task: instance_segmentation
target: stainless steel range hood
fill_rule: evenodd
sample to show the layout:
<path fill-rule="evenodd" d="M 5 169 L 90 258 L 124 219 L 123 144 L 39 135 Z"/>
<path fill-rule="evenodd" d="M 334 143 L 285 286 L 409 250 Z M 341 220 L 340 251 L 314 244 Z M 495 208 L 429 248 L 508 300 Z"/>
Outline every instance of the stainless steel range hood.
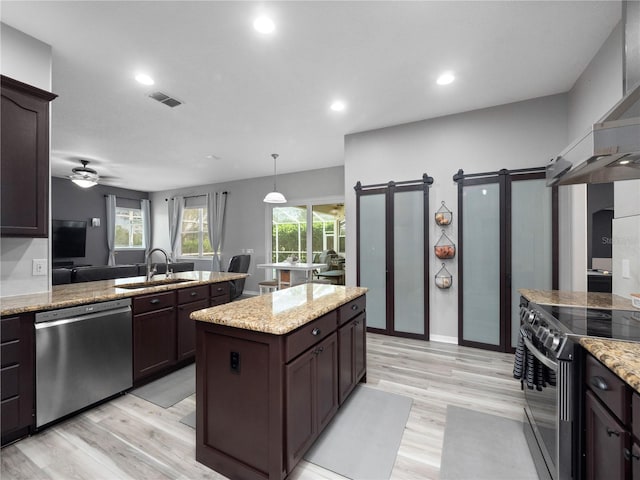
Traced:
<path fill-rule="evenodd" d="M 623 85 L 625 92 L 623 98 L 598 121 L 591 128 L 587 133 L 574 142 L 546 165 L 547 186 L 589 183 L 607 183 L 621 180 L 640 179 L 640 73 L 640 7 L 640 1 L 623 1 L 624 40 L 625 48 L 623 59 Z"/>

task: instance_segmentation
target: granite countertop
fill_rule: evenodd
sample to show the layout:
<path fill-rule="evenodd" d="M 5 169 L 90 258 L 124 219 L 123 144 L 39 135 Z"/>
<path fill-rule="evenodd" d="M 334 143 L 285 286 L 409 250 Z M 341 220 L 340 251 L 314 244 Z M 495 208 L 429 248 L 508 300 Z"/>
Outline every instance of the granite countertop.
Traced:
<path fill-rule="evenodd" d="M 368 289 L 360 287 L 351 287 L 323 284 L 304 284 L 263 295 L 219 306 L 192 312 L 190 319 L 271 334 L 283 335 L 309 322 L 366 293 Z"/>
<path fill-rule="evenodd" d="M 554 290 L 519 289 L 519 293 L 531 301 L 538 304 L 546 304 L 562 306 L 574 306 L 601 309 L 624 310 L 632 310 L 635 308 L 632 304 L 631 300 L 618 295 L 607 293 L 585 292 L 577 292 Z"/>
<path fill-rule="evenodd" d="M 146 278 L 142 276 L 90 282 L 84 282 L 52 286 L 52 290 L 45 292 L 0 298 L 0 314 L 4 316 L 37 311 L 41 311 L 136 296 L 140 295 L 227 281 L 244 278 L 249 275 L 242 273 L 212 272 L 203 271 L 175 272 L 172 278 L 187 280 L 179 283 L 162 284 L 150 287 L 130 288 L 124 288 L 120 286 L 145 282 Z M 153 276 L 153 281 L 161 281 L 166 279 L 166 275 L 159 274 Z"/>
<path fill-rule="evenodd" d="M 583 347 L 635 390 L 640 393 L 640 343 L 610 340 L 600 338 L 582 337 L 579 344 Z"/>

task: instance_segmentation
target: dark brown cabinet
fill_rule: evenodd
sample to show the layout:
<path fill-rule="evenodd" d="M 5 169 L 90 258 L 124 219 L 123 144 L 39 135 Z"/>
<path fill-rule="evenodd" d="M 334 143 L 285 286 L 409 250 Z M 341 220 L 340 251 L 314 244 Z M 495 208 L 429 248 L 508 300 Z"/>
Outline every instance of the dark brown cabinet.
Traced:
<path fill-rule="evenodd" d="M 640 420 L 640 408 L 632 408 L 632 403 L 640 403 L 636 398 L 637 393 L 633 393 L 632 402 L 632 389 L 621 379 L 591 355 L 586 355 L 585 428 L 585 470 L 587 480 L 610 479 L 627 480 L 640 477 L 640 451 L 636 445 L 637 437 L 640 433 L 633 425 Z"/>
<path fill-rule="evenodd" d="M 0 369 L 1 419 L 1 441 L 3 445 L 28 434 L 34 425 L 34 341 L 33 332 L 34 314 L 23 314 L 21 315 L 3 317 L 0 321 L 0 335 L 1 339 L 0 349 L 1 365 Z"/>
<path fill-rule="evenodd" d="M 339 353 L 339 402 L 341 405 L 355 387 L 364 377 L 366 360 L 366 324 L 364 299 L 357 299 L 339 308 L 339 321 L 340 327 L 338 331 Z"/>
<path fill-rule="evenodd" d="M 132 303 L 133 309 L 133 378 L 134 384 L 144 378 L 169 368 L 176 362 L 176 309 L 175 290 L 156 294 L 142 295 L 134 298 Z"/>
<path fill-rule="evenodd" d="M 337 363 L 337 335 L 333 332 L 330 336 L 298 357 L 286 366 L 286 393 L 287 411 L 286 415 L 287 433 L 287 467 L 290 472 L 335 414 L 338 408 Z"/>
<path fill-rule="evenodd" d="M 262 332 L 201 321 L 196 322 L 196 361 L 198 365 L 196 396 L 197 419 L 196 436 L 196 460 L 231 478 L 258 479 L 284 479 L 339 410 L 339 384 L 341 350 L 338 331 L 342 308 L 346 306 L 350 313 L 343 315 L 343 328 L 350 333 L 344 347 L 349 351 L 343 366 L 350 371 L 349 381 L 366 376 L 366 360 L 364 354 L 364 315 L 365 297 L 361 296 L 345 305 L 318 317 L 287 333 L 282 334 Z"/>
<path fill-rule="evenodd" d="M 134 297 L 132 304 L 133 312 L 133 374 L 134 386 L 138 386 L 194 360 L 195 356 L 195 321 L 190 319 L 190 314 L 194 311 L 229 302 L 229 286 L 225 281 L 208 285 L 201 285 L 164 292 Z"/>
<path fill-rule="evenodd" d="M 48 237 L 49 135 L 49 103 L 56 95 L 1 75 L 0 80 L 2 124 L 0 146 L 0 223 L 0 235 L 5 236 Z"/>
<path fill-rule="evenodd" d="M 201 285 L 195 287 L 187 288 L 178 290 L 177 334 L 177 362 L 192 360 L 195 356 L 195 322 L 188 317 L 194 311 L 209 307 L 210 301 L 210 285 Z"/>

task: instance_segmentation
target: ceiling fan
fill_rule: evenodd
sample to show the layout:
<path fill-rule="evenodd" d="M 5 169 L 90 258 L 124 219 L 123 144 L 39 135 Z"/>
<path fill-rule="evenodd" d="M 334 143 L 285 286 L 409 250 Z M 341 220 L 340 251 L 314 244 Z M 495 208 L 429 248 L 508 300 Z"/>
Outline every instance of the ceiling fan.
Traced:
<path fill-rule="evenodd" d="M 73 183 L 83 188 L 88 188 L 94 186 L 98 184 L 99 176 L 97 172 L 93 169 L 87 167 L 90 161 L 84 160 L 79 160 L 83 167 L 76 167 L 72 169 L 72 175 L 69 177 Z"/>

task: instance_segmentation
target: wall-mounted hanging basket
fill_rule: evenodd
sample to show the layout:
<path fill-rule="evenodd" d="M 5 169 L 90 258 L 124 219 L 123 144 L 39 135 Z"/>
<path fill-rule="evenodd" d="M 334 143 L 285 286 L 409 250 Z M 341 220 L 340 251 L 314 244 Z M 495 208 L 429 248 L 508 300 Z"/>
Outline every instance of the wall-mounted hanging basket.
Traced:
<path fill-rule="evenodd" d="M 442 234 L 438 241 L 434 247 L 435 254 L 438 258 L 443 259 L 450 259 L 455 257 L 456 249 L 455 244 L 451 240 L 445 233 L 442 229 Z"/>
<path fill-rule="evenodd" d="M 450 272 L 446 268 L 444 263 L 442 263 L 442 267 L 435 276 L 435 283 L 438 288 L 443 289 L 449 289 L 452 285 L 452 276 Z"/>
<path fill-rule="evenodd" d="M 452 218 L 453 214 L 446 206 L 443 200 L 441 207 L 436 211 L 435 216 L 435 220 L 436 224 L 443 226 L 448 225 L 452 222 Z"/>

